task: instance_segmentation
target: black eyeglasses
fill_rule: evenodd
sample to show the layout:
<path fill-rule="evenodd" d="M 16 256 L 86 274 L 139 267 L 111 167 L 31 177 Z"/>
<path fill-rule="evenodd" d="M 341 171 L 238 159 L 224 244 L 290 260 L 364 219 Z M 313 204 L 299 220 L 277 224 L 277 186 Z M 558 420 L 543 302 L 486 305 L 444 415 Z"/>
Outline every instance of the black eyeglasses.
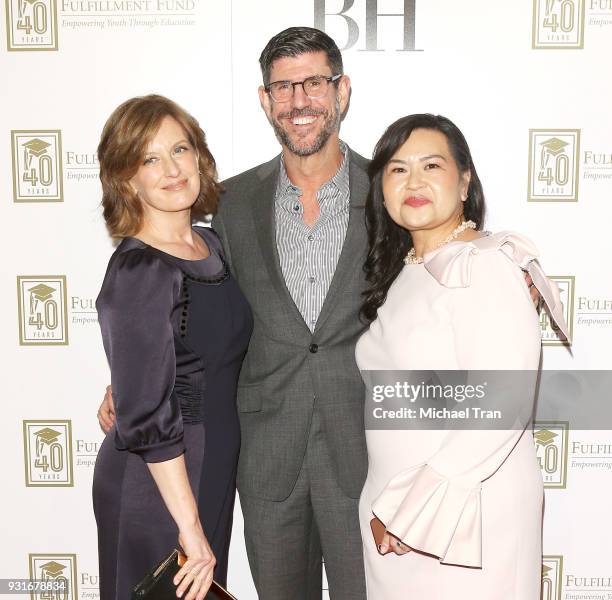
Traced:
<path fill-rule="evenodd" d="M 327 76 L 317 75 L 309 77 L 301 81 L 294 82 L 287 80 L 276 81 L 269 84 L 264 88 L 276 102 L 285 102 L 290 100 L 294 94 L 295 86 L 301 85 L 306 95 L 310 98 L 318 98 L 322 97 L 326 94 L 329 83 L 337 81 L 342 75 L 338 74 L 333 76 Z"/>

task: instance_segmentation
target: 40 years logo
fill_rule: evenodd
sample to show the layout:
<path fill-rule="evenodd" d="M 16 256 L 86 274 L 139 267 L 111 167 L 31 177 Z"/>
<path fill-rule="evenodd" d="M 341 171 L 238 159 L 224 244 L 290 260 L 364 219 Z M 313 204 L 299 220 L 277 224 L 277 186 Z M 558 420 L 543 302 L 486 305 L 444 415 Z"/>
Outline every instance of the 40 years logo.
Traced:
<path fill-rule="evenodd" d="M 580 139 L 580 130 L 574 129 L 531 129 L 529 136 L 529 181 L 528 200 L 534 202 L 576 202 L 578 198 L 578 186 Z"/>
<path fill-rule="evenodd" d="M 73 460 L 71 420 L 23 420 L 25 475 L 25 482 L 27 487 L 73 487 Z"/>
<path fill-rule="evenodd" d="M 61 132 L 57 130 L 12 130 L 12 157 L 14 202 L 63 202 L 63 178 Z"/>
<path fill-rule="evenodd" d="M 564 318 L 568 326 L 570 338 L 573 338 L 573 327 L 575 307 L 575 277 L 570 275 L 565 276 L 549 276 L 549 279 L 557 284 Z M 550 318 L 547 312 L 543 310 L 540 315 L 540 322 L 542 342 L 543 346 L 563 346 L 569 343 L 565 338 L 557 326 Z"/>
<path fill-rule="evenodd" d="M 6 0 L 7 51 L 56 51 L 58 47 L 57 12 L 56 0 Z"/>
<path fill-rule="evenodd" d="M 569 425 L 568 421 L 536 421 L 534 425 L 534 438 L 536 446 L 536 456 L 541 469 L 545 488 L 560 489 L 566 489 L 567 479 L 568 445 Z"/>
<path fill-rule="evenodd" d="M 74 600 L 78 599 L 77 578 L 76 554 L 40 553 L 42 554 L 29 554 L 29 565 L 30 579 L 44 582 L 44 589 L 30 594 L 30 600 Z"/>
<path fill-rule="evenodd" d="M 562 596 L 563 559 L 563 556 L 557 555 L 544 555 L 542 558 L 542 577 L 541 600 L 561 600 Z"/>
<path fill-rule="evenodd" d="M 20 345 L 68 345 L 66 278 L 63 274 L 57 276 L 17 276 L 17 282 L 19 317 L 19 335 Z"/>
<path fill-rule="evenodd" d="M 584 45 L 585 0 L 534 0 L 533 7 L 532 49 L 582 49 Z"/>

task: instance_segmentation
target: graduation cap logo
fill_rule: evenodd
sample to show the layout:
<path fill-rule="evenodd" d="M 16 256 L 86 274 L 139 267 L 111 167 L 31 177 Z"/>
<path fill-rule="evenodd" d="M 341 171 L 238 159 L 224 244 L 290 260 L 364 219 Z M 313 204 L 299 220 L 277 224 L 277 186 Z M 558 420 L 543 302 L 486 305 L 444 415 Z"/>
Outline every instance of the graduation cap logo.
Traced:
<path fill-rule="evenodd" d="M 23 157 L 25 169 L 27 170 L 31 169 L 33 160 L 35 158 L 39 158 L 48 154 L 48 148 L 52 145 L 38 138 L 34 138 L 22 144 L 24 148 L 24 157 Z"/>
<path fill-rule="evenodd" d="M 28 289 L 32 297 L 36 298 L 37 300 L 44 301 L 50 298 L 56 289 L 49 286 L 43 283 L 40 283 L 33 287 Z"/>
<path fill-rule="evenodd" d="M 46 427 L 34 433 L 37 437 L 40 443 L 50 444 L 57 440 L 62 433 L 47 427 Z"/>
<path fill-rule="evenodd" d="M 565 151 L 566 146 L 570 144 L 556 137 L 553 137 L 540 143 L 543 148 L 549 153 L 555 156 Z"/>
<path fill-rule="evenodd" d="M 44 579 L 54 579 L 65 574 L 63 572 L 67 567 L 67 566 L 52 560 L 40 566 L 42 573 Z"/>
<path fill-rule="evenodd" d="M 541 429 L 534 434 L 534 437 L 539 445 L 546 446 L 552 443 L 559 435 L 547 429 Z"/>
<path fill-rule="evenodd" d="M 35 138 L 23 144 L 23 145 L 27 150 L 29 152 L 35 156 L 40 156 L 46 152 L 50 144 L 38 138 Z M 33 0 L 26 0 L 31 1 Z"/>

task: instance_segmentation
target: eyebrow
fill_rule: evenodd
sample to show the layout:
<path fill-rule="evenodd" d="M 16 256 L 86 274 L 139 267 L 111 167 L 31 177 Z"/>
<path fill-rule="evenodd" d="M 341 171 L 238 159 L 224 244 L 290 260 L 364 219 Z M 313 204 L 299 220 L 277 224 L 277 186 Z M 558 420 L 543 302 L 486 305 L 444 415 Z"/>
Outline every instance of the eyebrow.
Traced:
<path fill-rule="evenodd" d="M 174 147 L 179 144 L 186 143 L 191 145 L 191 143 L 186 139 L 182 139 L 172 144 L 171 147 Z M 154 151 L 149 151 L 145 153 L 145 156 L 147 156 L 156 152 Z"/>
<path fill-rule="evenodd" d="M 447 163 L 447 159 L 443 156 L 438 154 L 433 154 L 431 155 L 425 156 L 420 158 L 419 161 L 422 162 L 429 160 L 433 158 L 438 158 L 443 160 Z M 406 161 L 399 159 L 391 159 L 390 158 L 389 163 L 394 163 L 407 164 L 407 161 Z"/>

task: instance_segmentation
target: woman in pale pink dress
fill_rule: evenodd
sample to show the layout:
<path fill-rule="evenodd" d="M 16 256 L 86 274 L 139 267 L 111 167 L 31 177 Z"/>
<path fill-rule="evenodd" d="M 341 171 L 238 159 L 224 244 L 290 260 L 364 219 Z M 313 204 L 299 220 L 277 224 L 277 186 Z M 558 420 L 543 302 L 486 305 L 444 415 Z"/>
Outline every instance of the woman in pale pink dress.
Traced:
<path fill-rule="evenodd" d="M 372 324 L 357 343 L 356 356 L 361 370 L 538 370 L 541 349 L 539 319 L 524 278 L 527 270 L 557 324 L 565 331 L 557 289 L 544 275 L 536 259 L 537 251 L 529 240 L 513 232 L 483 235 L 484 195 L 465 139 L 456 126 L 443 116 L 411 115 L 391 125 L 377 145 L 370 168 L 371 189 L 366 210 L 370 247 L 366 268 L 369 284 L 361 314 Z M 494 431 L 461 431 L 367 430 L 369 471 L 359 504 L 369 600 L 540 600 L 543 488 L 531 428 Z M 385 535 L 378 548 L 371 531 L 372 518 L 384 524 Z M 532 396 L 524 399 L 531 407 Z"/>

